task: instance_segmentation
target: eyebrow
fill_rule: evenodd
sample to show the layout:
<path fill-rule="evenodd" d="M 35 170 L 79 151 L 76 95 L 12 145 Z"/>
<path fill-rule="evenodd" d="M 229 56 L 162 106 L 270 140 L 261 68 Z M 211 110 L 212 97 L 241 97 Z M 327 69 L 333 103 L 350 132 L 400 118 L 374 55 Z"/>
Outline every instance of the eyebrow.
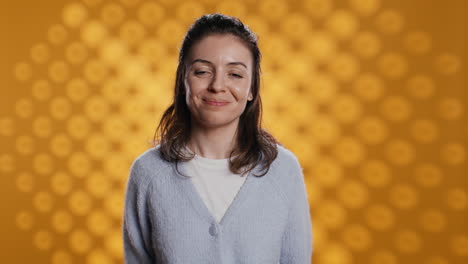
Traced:
<path fill-rule="evenodd" d="M 191 64 L 192 65 L 197 62 L 205 63 L 213 65 L 213 63 L 207 60 L 201 59 L 196 59 L 192 61 Z M 229 65 L 240 65 L 246 68 L 247 70 L 247 67 L 244 63 L 240 62 L 230 62 L 226 64 Z"/>

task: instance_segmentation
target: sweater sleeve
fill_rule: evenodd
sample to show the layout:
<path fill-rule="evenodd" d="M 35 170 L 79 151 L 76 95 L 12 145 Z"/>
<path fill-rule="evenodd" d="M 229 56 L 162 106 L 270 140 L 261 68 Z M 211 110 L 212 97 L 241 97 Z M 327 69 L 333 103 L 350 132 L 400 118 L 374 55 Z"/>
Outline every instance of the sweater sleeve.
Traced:
<path fill-rule="evenodd" d="M 292 184 L 293 188 L 290 189 L 291 193 L 289 193 L 291 198 L 287 225 L 283 235 L 280 263 L 283 264 L 312 264 L 312 258 L 313 244 L 312 237 L 312 226 L 309 206 L 306 188 L 304 180 L 304 176 L 300 165 L 296 158 L 294 158 L 294 162 L 290 171 L 292 178 Z"/>
<path fill-rule="evenodd" d="M 144 181 L 140 174 L 141 172 L 140 166 L 136 160 L 132 165 L 129 178 L 127 182 L 123 223 L 123 233 L 124 253 L 125 263 L 130 264 L 137 264 L 155 263 L 154 257 L 152 252 L 151 239 L 151 227 L 147 202 L 147 192 L 149 184 Z"/>

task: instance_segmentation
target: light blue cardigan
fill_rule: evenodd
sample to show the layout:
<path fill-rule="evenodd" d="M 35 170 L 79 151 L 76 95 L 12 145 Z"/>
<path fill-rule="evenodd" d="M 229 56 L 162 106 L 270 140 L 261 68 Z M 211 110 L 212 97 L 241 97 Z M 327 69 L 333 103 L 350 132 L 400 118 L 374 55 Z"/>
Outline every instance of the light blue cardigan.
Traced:
<path fill-rule="evenodd" d="M 127 182 L 123 223 L 123 231 L 125 263 L 187 264 L 311 264 L 312 242 L 311 220 L 306 190 L 301 166 L 294 154 L 278 144 L 278 156 L 272 164 L 268 173 L 263 178 L 249 175 L 232 203 L 219 223 L 213 217 L 196 190 L 190 178 L 177 173 L 174 164 L 165 161 L 160 157 L 159 146 L 149 149 L 136 158 L 132 165 L 129 178 Z M 181 173 L 188 174 L 182 161 L 178 166 Z M 261 170 L 258 165 L 253 172 L 258 174 Z"/>

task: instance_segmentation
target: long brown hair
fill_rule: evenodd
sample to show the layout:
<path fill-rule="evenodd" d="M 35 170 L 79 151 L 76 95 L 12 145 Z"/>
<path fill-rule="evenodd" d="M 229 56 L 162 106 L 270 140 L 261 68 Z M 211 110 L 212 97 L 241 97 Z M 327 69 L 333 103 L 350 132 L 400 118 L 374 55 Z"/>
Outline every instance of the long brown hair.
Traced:
<path fill-rule="evenodd" d="M 184 80 L 187 68 L 186 59 L 194 43 L 211 34 L 232 34 L 244 42 L 251 51 L 253 59 L 253 75 L 251 89 L 253 99 L 247 102 L 246 108 L 240 117 L 237 129 L 236 145 L 230 154 L 229 161 L 229 167 L 232 172 L 238 174 L 244 174 L 254 169 L 256 165 L 260 163 L 262 173 L 254 176 L 260 177 L 265 175 L 278 154 L 277 146 L 279 142 L 269 133 L 261 127 L 262 105 L 259 91 L 260 87 L 260 66 L 261 54 L 258 47 L 256 35 L 237 18 L 220 14 L 208 14 L 197 19 L 185 35 L 180 51 L 175 83 L 173 103 L 167 108 L 163 114 L 154 136 L 154 140 L 159 143 L 162 158 L 170 162 L 188 161 L 194 157 L 184 150 L 191 136 L 191 114 L 185 100 L 185 91 Z M 158 134 L 160 139 L 156 140 Z"/>

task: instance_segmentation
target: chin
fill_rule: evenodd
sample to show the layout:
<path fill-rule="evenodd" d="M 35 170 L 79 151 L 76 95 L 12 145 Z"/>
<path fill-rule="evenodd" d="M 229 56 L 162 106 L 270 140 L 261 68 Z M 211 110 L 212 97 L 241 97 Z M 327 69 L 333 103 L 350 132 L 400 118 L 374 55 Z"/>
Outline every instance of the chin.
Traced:
<path fill-rule="evenodd" d="M 232 123 L 237 121 L 239 119 L 237 118 L 232 119 L 220 118 L 212 117 L 208 117 L 199 122 L 201 126 L 208 128 L 217 128 L 231 125 Z"/>

